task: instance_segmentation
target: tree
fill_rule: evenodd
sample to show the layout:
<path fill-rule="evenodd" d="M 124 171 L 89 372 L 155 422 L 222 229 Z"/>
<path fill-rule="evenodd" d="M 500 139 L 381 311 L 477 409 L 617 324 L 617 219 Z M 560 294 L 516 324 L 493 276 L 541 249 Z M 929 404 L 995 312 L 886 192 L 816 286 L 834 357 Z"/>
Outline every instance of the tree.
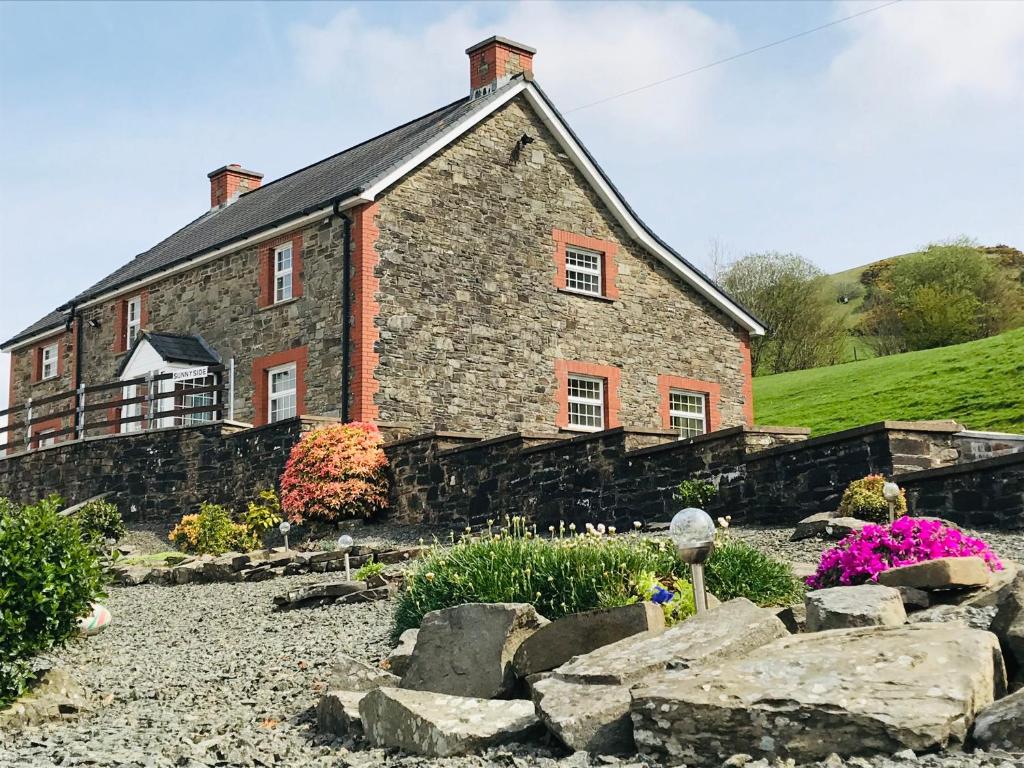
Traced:
<path fill-rule="evenodd" d="M 834 311 L 834 289 L 830 291 L 820 269 L 799 255 L 774 252 L 749 254 L 727 267 L 719 278 L 722 286 L 767 326 L 767 336 L 753 339 L 751 346 L 751 361 L 754 374 L 768 374 L 838 363 L 846 338 L 846 330 L 841 319 Z"/>

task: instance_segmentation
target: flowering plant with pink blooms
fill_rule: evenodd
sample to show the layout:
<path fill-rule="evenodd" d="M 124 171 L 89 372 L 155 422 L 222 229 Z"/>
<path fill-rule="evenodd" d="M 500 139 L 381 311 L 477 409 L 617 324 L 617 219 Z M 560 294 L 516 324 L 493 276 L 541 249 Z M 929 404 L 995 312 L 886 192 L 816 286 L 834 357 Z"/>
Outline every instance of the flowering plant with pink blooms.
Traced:
<path fill-rule="evenodd" d="M 992 571 L 1002 570 L 1003 566 L 986 542 L 944 525 L 938 520 L 904 516 L 887 525 L 867 525 L 861 531 L 850 534 L 835 547 L 824 552 L 815 573 L 806 579 L 809 588 L 818 589 L 843 585 L 855 585 L 877 580 L 878 573 L 894 567 L 909 565 L 944 557 L 975 556 L 982 557 Z"/>
<path fill-rule="evenodd" d="M 308 518 L 330 522 L 337 520 L 371 516 L 383 510 L 387 504 L 386 457 L 382 449 L 383 437 L 375 425 L 369 423 L 354 422 L 323 427 L 309 432 L 293 447 L 281 479 L 281 507 L 292 523 L 299 523 Z"/>

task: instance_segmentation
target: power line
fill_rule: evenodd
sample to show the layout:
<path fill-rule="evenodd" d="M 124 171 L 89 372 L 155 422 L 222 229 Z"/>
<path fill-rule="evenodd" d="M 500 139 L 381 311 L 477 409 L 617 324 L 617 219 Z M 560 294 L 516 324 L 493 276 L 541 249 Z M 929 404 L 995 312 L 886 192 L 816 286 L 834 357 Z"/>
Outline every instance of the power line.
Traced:
<path fill-rule="evenodd" d="M 598 105 L 691 75 L 711 68 L 800 38 L 854 19 L 883 9 L 903 1 L 901 0 L 891 0 L 883 4 L 827 23 L 751 49 L 726 57 L 678 74 L 634 88 L 567 110 L 566 114 L 589 108 Z"/>

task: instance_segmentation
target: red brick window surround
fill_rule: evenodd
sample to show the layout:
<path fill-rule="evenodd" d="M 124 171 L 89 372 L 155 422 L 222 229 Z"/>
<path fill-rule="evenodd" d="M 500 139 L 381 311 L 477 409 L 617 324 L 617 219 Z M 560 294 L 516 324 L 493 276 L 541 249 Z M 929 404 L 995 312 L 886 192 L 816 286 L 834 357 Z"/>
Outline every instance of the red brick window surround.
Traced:
<path fill-rule="evenodd" d="M 662 426 L 666 429 L 672 429 L 671 407 L 670 407 L 672 392 L 704 396 L 704 416 L 705 432 L 712 432 L 718 430 L 721 424 L 720 399 L 720 387 L 718 383 L 672 375 L 658 375 L 658 385 Z"/>
<path fill-rule="evenodd" d="M 558 359 L 555 362 L 556 388 L 555 396 L 557 405 L 556 424 L 559 428 L 574 431 L 593 431 L 597 428 L 580 426 L 571 423 L 570 412 L 570 379 L 576 376 L 602 381 L 603 430 L 620 426 L 619 415 L 621 405 L 619 395 L 621 372 L 617 367 L 581 361 Z"/>
<path fill-rule="evenodd" d="M 61 338 L 57 337 L 43 341 L 32 350 L 32 383 L 60 377 L 63 373 L 64 342 Z M 48 375 L 43 374 L 49 371 Z"/>
<path fill-rule="evenodd" d="M 555 268 L 554 286 L 559 290 L 576 294 L 594 296 L 614 300 L 619 298 L 619 291 L 616 284 L 617 274 L 616 256 L 618 248 L 617 244 L 613 242 L 557 229 L 552 229 L 552 236 L 555 246 L 554 252 Z M 567 272 L 569 253 L 573 247 L 581 249 L 582 255 L 595 254 L 599 257 L 599 277 L 600 289 L 598 294 L 570 286 Z M 580 270 L 582 275 L 592 274 L 589 265 Z"/>
<path fill-rule="evenodd" d="M 129 330 L 130 326 L 137 334 L 148 326 L 149 312 L 149 290 L 143 290 L 137 293 L 127 295 L 115 301 L 114 306 L 114 336 L 111 349 L 116 353 L 123 353 L 130 347 Z"/>
<path fill-rule="evenodd" d="M 305 415 L 306 375 L 308 356 L 308 347 L 302 346 L 293 349 L 258 358 L 253 361 L 252 368 L 254 425 L 260 426 L 270 423 L 270 408 L 269 375 L 272 370 L 294 364 L 295 372 L 295 416 Z"/>
<path fill-rule="evenodd" d="M 265 308 L 303 296 L 303 240 L 302 231 L 284 234 L 261 244 L 258 251 L 259 259 L 258 279 L 259 283 L 258 307 Z M 281 273 L 286 283 L 290 278 L 290 291 L 285 291 L 285 298 L 277 299 L 277 256 L 280 246 L 291 244 L 290 270 Z"/>
<path fill-rule="evenodd" d="M 55 417 L 37 423 L 31 426 L 32 434 L 30 445 L 31 449 L 38 449 L 48 436 L 44 433 L 59 431 L 63 428 L 62 417 Z M 52 438 L 55 443 L 64 440 L 68 436 L 60 436 Z"/>

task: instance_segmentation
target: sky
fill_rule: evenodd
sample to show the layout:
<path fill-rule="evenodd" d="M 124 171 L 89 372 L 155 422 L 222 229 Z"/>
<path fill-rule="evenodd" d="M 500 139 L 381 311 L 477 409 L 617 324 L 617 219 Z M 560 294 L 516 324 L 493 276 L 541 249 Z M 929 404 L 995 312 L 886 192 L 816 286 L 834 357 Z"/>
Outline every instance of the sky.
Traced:
<path fill-rule="evenodd" d="M 577 108 L 883 4 L 886 0 L 862 2 L 515 3 L 0 3 L 0 340 L 5 340 L 207 209 L 209 171 L 233 161 L 263 173 L 269 181 L 463 96 L 468 92 L 467 46 L 498 33 L 538 48 L 533 68 L 540 83 L 639 214 L 684 256 L 707 269 L 714 254 L 728 259 L 759 251 L 797 252 L 831 273 L 957 236 L 1024 247 L 1024 2 L 935 2 L 907 0 L 769 49 L 588 108 Z M 7 381 L 7 355 L 1 355 L 0 382 Z M 7 386 L 0 386 L 0 409 L 6 405 Z"/>

